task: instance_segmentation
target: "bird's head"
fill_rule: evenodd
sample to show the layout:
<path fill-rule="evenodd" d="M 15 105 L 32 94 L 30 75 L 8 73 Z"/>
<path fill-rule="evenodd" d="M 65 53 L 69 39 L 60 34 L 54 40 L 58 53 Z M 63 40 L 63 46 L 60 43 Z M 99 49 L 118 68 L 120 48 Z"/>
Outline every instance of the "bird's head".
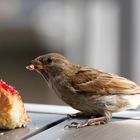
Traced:
<path fill-rule="evenodd" d="M 72 68 L 74 65 L 68 61 L 65 57 L 59 54 L 55 53 L 49 53 L 38 57 L 31 61 L 31 64 L 29 66 L 25 67 L 30 70 L 34 70 L 43 74 L 45 73 L 47 75 L 53 77 L 56 75 L 58 75 L 62 73 L 69 72 L 74 68 Z"/>

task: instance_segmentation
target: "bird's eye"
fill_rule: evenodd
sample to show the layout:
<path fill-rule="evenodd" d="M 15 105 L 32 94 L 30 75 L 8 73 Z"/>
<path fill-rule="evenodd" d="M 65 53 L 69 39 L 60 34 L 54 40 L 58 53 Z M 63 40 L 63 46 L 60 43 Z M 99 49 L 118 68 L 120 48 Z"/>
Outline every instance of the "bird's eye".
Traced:
<path fill-rule="evenodd" d="M 49 63 L 51 63 L 53 60 L 53 58 L 48 58 L 47 61 Z"/>

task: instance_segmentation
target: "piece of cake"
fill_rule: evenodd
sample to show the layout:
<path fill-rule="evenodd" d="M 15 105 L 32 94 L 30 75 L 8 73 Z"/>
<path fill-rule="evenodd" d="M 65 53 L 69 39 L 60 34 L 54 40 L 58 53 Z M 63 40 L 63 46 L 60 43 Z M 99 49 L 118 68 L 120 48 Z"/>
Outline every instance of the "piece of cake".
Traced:
<path fill-rule="evenodd" d="M 16 90 L 11 86 L 6 84 L 4 81 L 0 80 L 0 129 L 12 129 L 20 127 L 25 127 L 28 123 L 30 120 L 29 116 L 28 116 L 24 106 L 24 102 L 23 104 L 22 99 L 17 90 Z"/>

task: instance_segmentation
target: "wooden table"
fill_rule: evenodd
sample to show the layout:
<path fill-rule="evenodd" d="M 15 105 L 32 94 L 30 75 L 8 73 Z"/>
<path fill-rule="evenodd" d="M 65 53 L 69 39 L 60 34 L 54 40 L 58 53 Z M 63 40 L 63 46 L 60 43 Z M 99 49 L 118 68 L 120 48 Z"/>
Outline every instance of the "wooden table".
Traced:
<path fill-rule="evenodd" d="M 46 105 L 29 104 L 25 104 L 27 110 L 30 116 L 32 121 L 31 122 L 26 128 L 22 128 L 11 130 L 0 130 L 0 140 L 23 140 L 27 139 L 32 140 L 95 140 L 140 140 L 140 112 L 138 111 L 127 111 L 113 114 L 113 117 L 108 124 L 96 126 L 92 126 L 84 128 L 78 129 L 71 128 L 66 128 L 64 127 L 74 121 L 81 122 L 86 121 L 83 119 L 68 119 L 66 115 L 66 114 L 73 113 L 77 112 L 77 111 L 69 107 L 64 106 Z"/>

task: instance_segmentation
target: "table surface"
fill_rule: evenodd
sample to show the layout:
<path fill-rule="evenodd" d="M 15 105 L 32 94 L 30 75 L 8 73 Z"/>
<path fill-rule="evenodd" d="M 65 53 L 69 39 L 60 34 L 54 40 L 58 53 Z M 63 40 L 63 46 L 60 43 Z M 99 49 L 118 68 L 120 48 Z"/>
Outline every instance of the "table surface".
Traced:
<path fill-rule="evenodd" d="M 20 128 L 12 130 L 0 130 L 0 140 L 27 140 L 25 139 L 34 140 L 82 140 L 80 139 L 93 140 L 93 139 L 100 140 L 139 140 L 140 138 L 140 112 L 138 111 L 126 111 L 118 113 L 113 114 L 113 117 L 108 124 L 95 126 L 91 126 L 84 128 L 77 129 L 73 128 L 66 128 L 64 127 L 74 121 L 79 122 L 83 122 L 86 120 L 84 119 L 68 119 L 66 114 L 75 113 L 78 111 L 66 106 L 45 105 L 31 104 L 25 104 L 25 106 L 30 116 L 32 121 L 24 128 Z"/>

